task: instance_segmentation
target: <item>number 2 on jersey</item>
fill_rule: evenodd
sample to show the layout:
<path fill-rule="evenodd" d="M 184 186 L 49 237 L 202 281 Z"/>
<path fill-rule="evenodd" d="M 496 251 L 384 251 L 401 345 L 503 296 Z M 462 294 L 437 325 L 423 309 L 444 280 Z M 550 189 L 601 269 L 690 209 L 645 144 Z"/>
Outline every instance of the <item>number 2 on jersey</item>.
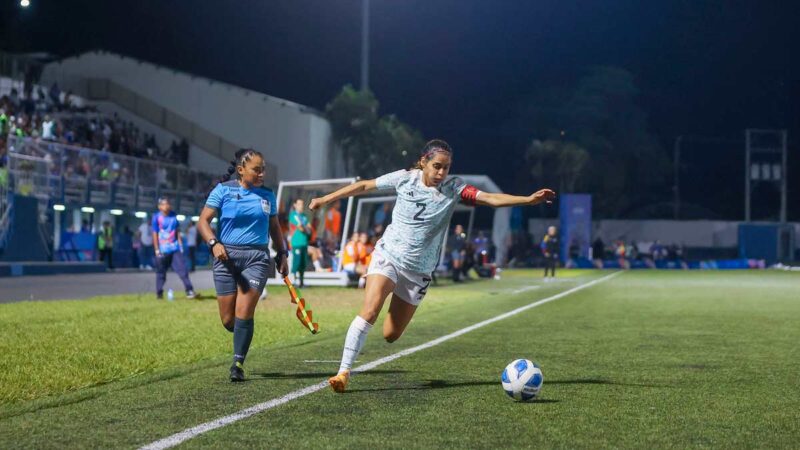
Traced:
<path fill-rule="evenodd" d="M 426 295 L 427 291 L 428 288 L 432 279 L 427 277 L 423 277 L 422 280 L 424 284 L 419 290 L 418 293 L 421 297 L 422 296 Z"/>
<path fill-rule="evenodd" d="M 424 203 L 420 202 L 416 202 L 415 205 L 420 208 L 418 212 L 413 216 L 413 219 L 419 221 L 424 221 L 424 218 L 420 217 L 425 210 L 426 209 L 426 205 Z"/>

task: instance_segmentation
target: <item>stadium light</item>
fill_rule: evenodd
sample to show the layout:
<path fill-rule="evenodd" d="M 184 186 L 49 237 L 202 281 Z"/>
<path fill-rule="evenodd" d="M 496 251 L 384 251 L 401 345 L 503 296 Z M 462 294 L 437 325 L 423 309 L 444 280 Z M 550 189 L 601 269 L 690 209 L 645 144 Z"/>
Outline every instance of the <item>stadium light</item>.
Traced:
<path fill-rule="evenodd" d="M 30 0 L 20 0 L 20 6 L 24 8 L 26 8 L 30 6 Z"/>
<path fill-rule="evenodd" d="M 85 207 L 81 207 L 81 211 L 85 213 L 93 213 L 95 212 L 95 208 L 88 206 L 83 206 Z"/>
<path fill-rule="evenodd" d="M 123 210 L 119 209 L 111 209 L 109 212 L 111 215 L 120 216 L 123 214 Z"/>
<path fill-rule="evenodd" d="M 192 222 L 196 222 L 195 223 L 199 221 L 199 216 L 192 216 L 191 218 Z"/>
<path fill-rule="evenodd" d="M 58 211 L 65 211 L 65 205 L 59 204 L 54 204 L 53 206 L 53 210 Z"/>
<path fill-rule="evenodd" d="M 182 214 L 179 214 L 176 216 L 177 220 L 182 222 L 186 220 L 186 216 Z"/>
<path fill-rule="evenodd" d="M 369 22 L 370 15 L 369 11 L 370 7 L 370 0 L 362 0 L 362 18 L 361 41 L 361 90 L 366 91 L 369 87 L 369 30 L 370 20 Z"/>
<path fill-rule="evenodd" d="M 134 214 L 136 218 L 138 218 L 143 219 L 147 217 L 147 213 L 143 211 L 138 211 Z"/>

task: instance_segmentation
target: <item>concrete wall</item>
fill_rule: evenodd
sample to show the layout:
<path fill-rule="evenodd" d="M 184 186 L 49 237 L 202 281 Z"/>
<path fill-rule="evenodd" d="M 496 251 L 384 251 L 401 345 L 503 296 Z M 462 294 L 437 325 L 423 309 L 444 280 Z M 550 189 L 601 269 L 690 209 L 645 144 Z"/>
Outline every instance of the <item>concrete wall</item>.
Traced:
<path fill-rule="evenodd" d="M 49 85 L 56 80 L 62 88 L 73 89 L 77 95 L 88 95 L 89 79 L 108 79 L 222 137 L 239 147 L 251 146 L 261 151 L 269 162 L 276 165 L 280 180 L 302 180 L 316 178 L 326 178 L 333 175 L 336 157 L 332 151 L 331 129 L 327 120 L 314 110 L 295 103 L 252 91 L 107 52 L 90 52 L 46 65 L 42 75 L 42 84 Z"/>
<path fill-rule="evenodd" d="M 733 221 L 706 221 L 702 220 L 692 221 L 658 220 L 594 220 L 592 240 L 599 235 L 606 243 L 622 238 L 626 241 L 649 242 L 658 240 L 665 244 L 678 243 L 688 247 L 704 247 L 729 248 L 738 246 L 738 226 L 743 222 Z M 545 232 L 547 227 L 551 225 L 558 226 L 558 219 L 530 219 L 528 229 L 538 240 Z M 800 236 L 800 223 L 793 223 L 796 236 Z"/>

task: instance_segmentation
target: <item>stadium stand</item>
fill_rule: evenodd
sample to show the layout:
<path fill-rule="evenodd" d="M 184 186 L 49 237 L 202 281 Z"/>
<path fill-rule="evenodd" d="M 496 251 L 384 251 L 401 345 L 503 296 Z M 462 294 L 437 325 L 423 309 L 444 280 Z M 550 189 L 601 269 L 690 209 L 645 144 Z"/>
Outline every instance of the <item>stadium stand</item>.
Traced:
<path fill-rule="evenodd" d="M 221 163 L 223 168 L 238 148 L 253 147 L 262 152 L 268 163 L 268 184 L 275 186 L 278 180 L 303 180 L 332 178 L 345 175 L 342 157 L 332 144 L 330 124 L 322 114 L 306 106 L 251 90 L 105 51 L 91 51 L 44 65 L 41 76 L 42 84 L 49 85 L 56 83 L 97 105 L 101 111 L 116 112 L 127 121 L 134 121 L 134 116 L 176 136 L 184 137 L 190 145 L 190 165 L 205 170 L 218 170 Z"/>
<path fill-rule="evenodd" d="M 15 78 L 0 77 L 0 261 L 63 261 L 86 262 L 97 260 L 97 224 L 111 220 L 114 231 L 114 267 L 140 266 L 133 243 L 138 241 L 134 232 L 153 210 L 157 197 L 165 195 L 173 199 L 173 208 L 186 220 L 199 212 L 205 195 L 237 148 L 251 146 L 260 149 L 267 158 L 266 185 L 276 187 L 281 171 L 289 178 L 299 179 L 332 174 L 344 167 L 331 144 L 330 126 L 325 118 L 313 109 L 256 92 L 102 51 L 56 61 L 51 57 L 25 60 L 25 76 L 2 70 Z M 46 251 L 22 253 L 8 242 L 32 241 Z M 37 226 L 24 225 L 14 213 L 25 205 L 27 219 Z M 25 266 L 26 274 L 40 269 Z"/>

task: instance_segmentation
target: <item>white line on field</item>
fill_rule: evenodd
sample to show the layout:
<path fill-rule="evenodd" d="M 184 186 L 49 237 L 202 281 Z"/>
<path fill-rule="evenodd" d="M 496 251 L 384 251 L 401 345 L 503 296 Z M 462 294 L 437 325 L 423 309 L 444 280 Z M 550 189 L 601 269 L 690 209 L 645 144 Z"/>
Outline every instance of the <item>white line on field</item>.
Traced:
<path fill-rule="evenodd" d="M 302 362 L 307 363 L 334 363 L 338 364 L 342 361 L 338 360 L 305 360 Z M 361 361 L 357 360 L 353 362 L 359 362 Z"/>
<path fill-rule="evenodd" d="M 328 386 L 327 381 L 322 381 L 316 384 L 291 392 L 282 397 L 258 404 L 240 411 L 188 429 L 141 447 L 141 450 L 157 450 L 170 448 L 202 434 L 225 426 L 321 390 Z M 409 348 L 366 364 L 354 368 L 353 373 L 365 372 L 397 359 L 435 346 L 475 330 L 518 314 L 527 310 L 564 297 L 576 292 L 606 281 L 621 274 L 623 272 L 616 272 L 575 287 L 560 293 L 515 309 L 414 347 Z"/>
<path fill-rule="evenodd" d="M 533 286 L 529 286 L 517 289 L 512 291 L 511 294 L 517 294 L 531 290 L 539 289 L 542 286 L 535 285 L 531 285 Z"/>

